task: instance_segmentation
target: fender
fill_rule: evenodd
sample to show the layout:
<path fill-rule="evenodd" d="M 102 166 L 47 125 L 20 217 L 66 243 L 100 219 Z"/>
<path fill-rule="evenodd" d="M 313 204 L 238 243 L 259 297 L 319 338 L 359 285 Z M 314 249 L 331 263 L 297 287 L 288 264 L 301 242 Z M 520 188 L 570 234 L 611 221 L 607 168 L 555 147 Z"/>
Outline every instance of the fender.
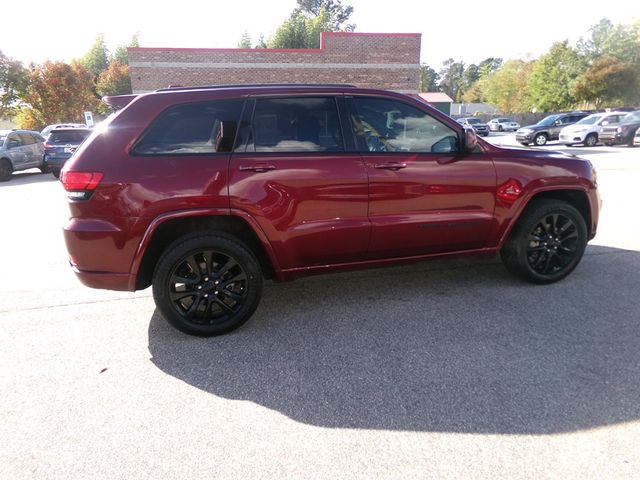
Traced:
<path fill-rule="evenodd" d="M 498 230 L 499 239 L 496 248 L 499 250 L 504 245 L 518 220 L 529 203 L 535 196 L 543 192 L 564 191 L 570 190 L 580 192 L 584 194 L 588 201 L 588 205 L 593 222 L 593 211 L 592 198 L 588 191 L 593 189 L 593 187 L 582 185 L 587 179 L 581 179 L 581 184 L 561 184 L 543 185 L 535 186 L 526 190 L 523 196 L 514 203 L 516 206 L 514 210 L 510 211 L 508 216 Z M 591 231 L 593 227 L 591 224 L 586 226 Z M 501 208 L 510 208 L 503 203 Z"/>

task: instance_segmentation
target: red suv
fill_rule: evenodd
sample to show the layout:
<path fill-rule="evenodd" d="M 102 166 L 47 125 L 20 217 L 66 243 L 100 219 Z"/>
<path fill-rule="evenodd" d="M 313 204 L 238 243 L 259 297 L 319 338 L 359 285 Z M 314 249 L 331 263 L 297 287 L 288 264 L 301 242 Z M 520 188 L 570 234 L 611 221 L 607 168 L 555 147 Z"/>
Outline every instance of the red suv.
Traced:
<path fill-rule="evenodd" d="M 416 98 L 392 92 L 339 85 L 266 85 L 171 88 L 137 96 L 107 98 L 107 102 L 121 109 L 91 134 L 64 168 L 61 179 L 68 195 L 71 218 L 63 229 L 71 264 L 81 281 L 89 287 L 133 291 L 151 286 L 159 312 L 175 327 L 187 333 L 206 336 L 225 333 L 245 323 L 259 305 L 264 277 L 281 281 L 311 274 L 400 263 L 454 255 L 499 252 L 508 270 L 533 283 L 551 283 L 568 275 L 579 263 L 588 240 L 595 236 L 600 203 L 594 171 L 589 161 L 552 152 L 513 150 L 493 146 L 476 138 L 475 133 Z"/>

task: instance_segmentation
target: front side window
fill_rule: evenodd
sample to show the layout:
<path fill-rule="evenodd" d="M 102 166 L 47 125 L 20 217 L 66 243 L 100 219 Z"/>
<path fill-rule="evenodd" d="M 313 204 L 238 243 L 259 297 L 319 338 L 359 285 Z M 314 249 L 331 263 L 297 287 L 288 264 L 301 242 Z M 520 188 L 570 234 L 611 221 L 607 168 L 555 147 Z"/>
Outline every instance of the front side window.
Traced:
<path fill-rule="evenodd" d="M 344 147 L 335 99 L 331 97 L 319 98 L 303 98 L 257 99 L 252 122 L 253 128 L 253 147 L 256 152 L 333 152 L 344 151 Z"/>
<path fill-rule="evenodd" d="M 236 131 L 244 100 L 221 100 L 206 102 L 183 104 L 172 107 L 165 111 L 154 121 L 134 148 L 133 153 L 144 155 L 156 155 L 161 154 L 172 155 L 207 154 L 219 152 L 231 152 Z"/>
<path fill-rule="evenodd" d="M 362 98 L 355 97 L 353 102 L 357 113 L 351 119 L 362 150 L 370 152 L 409 152 L 432 153 L 453 153 L 458 151 L 457 133 L 452 128 L 437 120 L 418 108 L 393 100 L 377 98 Z"/>

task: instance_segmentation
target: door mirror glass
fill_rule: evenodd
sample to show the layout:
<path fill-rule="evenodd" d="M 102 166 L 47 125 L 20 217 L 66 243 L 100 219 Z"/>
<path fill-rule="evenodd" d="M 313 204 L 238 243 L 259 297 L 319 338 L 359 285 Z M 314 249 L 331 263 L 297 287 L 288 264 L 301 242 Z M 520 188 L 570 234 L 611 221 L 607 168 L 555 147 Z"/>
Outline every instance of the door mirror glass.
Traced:
<path fill-rule="evenodd" d="M 465 151 L 469 153 L 473 152 L 476 148 L 477 144 L 477 136 L 473 128 L 465 128 Z"/>

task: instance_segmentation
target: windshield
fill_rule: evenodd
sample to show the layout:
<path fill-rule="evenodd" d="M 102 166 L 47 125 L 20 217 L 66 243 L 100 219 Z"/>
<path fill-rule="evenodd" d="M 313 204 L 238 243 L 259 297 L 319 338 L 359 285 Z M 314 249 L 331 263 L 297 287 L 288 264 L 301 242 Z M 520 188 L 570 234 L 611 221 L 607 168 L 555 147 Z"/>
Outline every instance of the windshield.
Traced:
<path fill-rule="evenodd" d="M 559 115 L 552 115 L 547 117 L 546 117 L 538 122 L 537 125 L 544 126 L 548 126 L 552 125 L 555 121 L 557 119 L 561 116 Z"/>
<path fill-rule="evenodd" d="M 467 123 L 472 124 L 480 124 L 482 123 L 480 119 L 474 118 L 469 118 L 468 120 L 467 118 Z"/>
<path fill-rule="evenodd" d="M 600 115 L 591 115 L 584 118 L 577 122 L 577 124 L 582 125 L 592 125 L 596 123 L 602 118 L 604 118 Z"/>
<path fill-rule="evenodd" d="M 637 111 L 630 113 L 623 118 L 622 121 L 625 122 L 629 122 L 640 121 L 640 111 Z"/>

